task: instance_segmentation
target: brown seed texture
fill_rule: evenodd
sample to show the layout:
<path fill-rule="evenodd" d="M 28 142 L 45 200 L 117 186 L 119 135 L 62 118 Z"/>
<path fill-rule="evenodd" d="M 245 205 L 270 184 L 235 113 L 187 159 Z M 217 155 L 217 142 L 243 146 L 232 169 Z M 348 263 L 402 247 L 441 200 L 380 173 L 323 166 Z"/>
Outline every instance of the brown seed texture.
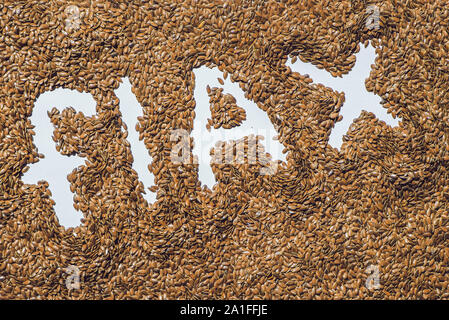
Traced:
<path fill-rule="evenodd" d="M 449 6 L 447 1 L 368 1 L 380 9 L 379 28 L 367 28 L 366 1 L 187 0 L 169 1 L 1 1 L 0 6 L 0 299 L 434 299 L 449 299 L 449 89 L 449 47 L 448 36 Z M 204 65 L 218 68 L 267 114 L 277 130 L 286 158 L 271 175 L 259 173 L 272 162 L 263 149 L 261 159 L 211 165 L 218 182 L 211 190 L 200 187 L 197 164 L 174 164 L 169 159 L 175 142 L 170 140 L 172 129 L 192 130 L 195 114 L 194 69 Z M 48 182 L 26 185 L 21 179 L 23 173 L 43 156 L 33 143 L 34 128 L 29 119 L 39 94 L 59 88 L 68 88 L 92 94 L 97 103 L 97 114 L 90 118 L 72 108 L 48 112 L 55 129 L 53 139 L 59 153 L 84 157 L 86 163 L 68 174 L 75 205 L 84 215 L 82 226 L 66 229 L 58 223 Z M 365 111 L 354 121 L 339 151 L 327 143 L 345 96 L 285 67 L 288 57 L 311 63 L 337 77 L 348 73 L 355 64 L 355 53 L 369 42 L 376 47 L 376 61 L 365 83 L 368 90 L 380 96 L 389 113 L 402 119 L 399 126 L 392 128 Z M 132 166 L 133 159 L 127 137 L 120 111 L 125 108 L 114 94 L 124 76 L 129 78 L 143 111 L 136 127 L 153 160 L 147 168 L 154 174 L 158 201 L 149 205 L 142 196 L 143 188 Z M 212 126 L 232 128 L 247 118 L 231 97 L 209 87 L 212 106 Z M 67 267 L 76 265 L 80 272 L 80 289 L 67 289 Z M 369 266 L 377 266 L 381 283 L 377 289 L 366 285 Z M 68 15 L 78 12 L 64 9 L 72 4 L 79 8 L 79 19 Z M 238 158 L 239 154 L 233 151 L 228 156 Z"/>

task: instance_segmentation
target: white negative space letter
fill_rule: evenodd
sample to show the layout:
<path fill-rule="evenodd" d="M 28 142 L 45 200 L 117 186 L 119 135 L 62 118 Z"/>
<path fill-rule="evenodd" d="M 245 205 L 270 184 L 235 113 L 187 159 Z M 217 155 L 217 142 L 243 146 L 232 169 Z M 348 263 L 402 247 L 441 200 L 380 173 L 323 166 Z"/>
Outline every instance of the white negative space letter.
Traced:
<path fill-rule="evenodd" d="M 60 111 L 66 107 L 73 106 L 77 112 L 83 112 L 86 116 L 96 114 L 96 103 L 91 95 L 73 90 L 60 88 L 43 94 L 37 99 L 30 121 L 35 127 L 34 143 L 40 152 L 46 157 L 31 165 L 29 170 L 23 176 L 24 183 L 34 184 L 41 180 L 46 180 L 52 193 L 52 198 L 55 202 L 54 209 L 61 225 L 68 228 L 80 225 L 82 214 L 73 207 L 73 197 L 67 175 L 86 162 L 78 156 L 65 156 L 58 152 L 52 138 L 54 128 L 47 114 L 56 105 Z M 137 173 L 145 188 L 144 198 L 150 203 L 155 202 L 156 194 L 147 188 L 154 184 L 154 177 L 147 167 L 152 160 L 143 142 L 139 140 L 139 135 L 135 128 L 138 116 L 142 116 L 142 109 L 131 90 L 131 85 L 127 78 L 115 92 L 124 105 L 120 107 L 122 118 L 128 129 L 128 139 L 134 160 L 132 166 Z"/>
<path fill-rule="evenodd" d="M 149 204 L 155 202 L 156 198 L 156 194 L 148 189 L 150 187 L 154 184 L 154 175 L 149 171 L 148 166 L 152 161 L 152 159 L 145 145 L 144 141 L 139 139 L 139 133 L 135 128 L 138 121 L 138 117 L 143 115 L 142 107 L 131 90 L 131 84 L 128 78 L 122 78 L 123 81 L 120 86 L 115 92 L 120 101 L 120 109 L 123 121 L 127 127 L 128 135 L 127 139 L 130 144 L 133 157 L 133 161 L 132 168 L 137 172 L 139 179 L 143 184 L 145 189 L 145 194 L 142 195 Z"/>
<path fill-rule="evenodd" d="M 266 138 L 261 142 L 265 149 L 265 153 L 270 153 L 273 161 L 279 160 L 286 161 L 286 156 L 282 152 L 284 146 L 278 141 L 273 139 L 277 133 L 267 114 L 257 106 L 257 104 L 245 97 L 244 92 L 240 87 L 238 83 L 233 83 L 229 78 L 224 80 L 224 85 L 220 85 L 217 78 L 223 78 L 222 72 L 216 67 L 212 69 L 205 66 L 195 69 L 194 68 L 195 82 L 194 96 L 196 103 L 194 126 L 192 133 L 194 141 L 193 155 L 198 157 L 199 167 L 199 179 L 203 185 L 207 185 L 211 190 L 216 181 L 210 165 L 211 160 L 210 151 L 218 141 L 227 141 L 230 139 L 239 139 L 251 135 L 261 135 Z M 246 114 L 246 120 L 239 126 L 229 129 L 220 128 L 215 130 L 212 126 L 210 133 L 206 128 L 207 118 L 211 118 L 211 113 L 209 99 L 206 88 L 206 86 L 224 88 L 223 94 L 230 93 L 235 97 L 237 105 L 245 110 Z"/>
<path fill-rule="evenodd" d="M 345 100 L 344 105 L 340 108 L 340 113 L 343 117 L 342 121 L 336 123 L 329 138 L 329 144 L 334 147 L 340 149 L 343 137 L 347 132 L 354 119 L 360 115 L 362 107 L 376 115 L 378 119 L 393 127 L 398 125 L 398 121 L 380 104 L 381 98 L 377 95 L 366 90 L 365 79 L 369 77 L 371 69 L 371 64 L 374 64 L 376 55 L 375 50 L 371 45 L 366 48 L 361 46 L 360 50 L 356 55 L 356 63 L 351 71 L 346 75 L 341 78 L 334 77 L 324 69 L 320 69 L 310 63 L 304 63 L 299 59 L 292 65 L 290 57 L 286 64 L 294 71 L 303 75 L 307 74 L 316 82 L 320 83 L 337 91 L 345 93 Z"/>
<path fill-rule="evenodd" d="M 49 188 L 52 194 L 52 198 L 55 202 L 54 209 L 61 225 L 65 227 L 74 227 L 80 225 L 80 221 L 82 214 L 73 207 L 73 194 L 70 189 L 70 184 L 67 177 L 75 168 L 86 163 L 83 158 L 76 156 L 69 156 L 63 155 L 56 150 L 56 145 L 52 138 L 54 127 L 47 113 L 54 107 L 61 111 L 66 107 L 73 106 L 77 112 L 83 112 L 86 116 L 96 114 L 96 103 L 91 95 L 87 93 L 83 93 L 73 90 L 60 88 L 53 91 L 43 93 L 36 101 L 30 121 L 35 127 L 34 143 L 38 150 L 38 152 L 43 154 L 45 158 L 40 160 L 36 163 L 30 165 L 30 169 L 23 175 L 23 183 L 34 184 L 41 180 L 46 180 L 49 184 Z"/>

